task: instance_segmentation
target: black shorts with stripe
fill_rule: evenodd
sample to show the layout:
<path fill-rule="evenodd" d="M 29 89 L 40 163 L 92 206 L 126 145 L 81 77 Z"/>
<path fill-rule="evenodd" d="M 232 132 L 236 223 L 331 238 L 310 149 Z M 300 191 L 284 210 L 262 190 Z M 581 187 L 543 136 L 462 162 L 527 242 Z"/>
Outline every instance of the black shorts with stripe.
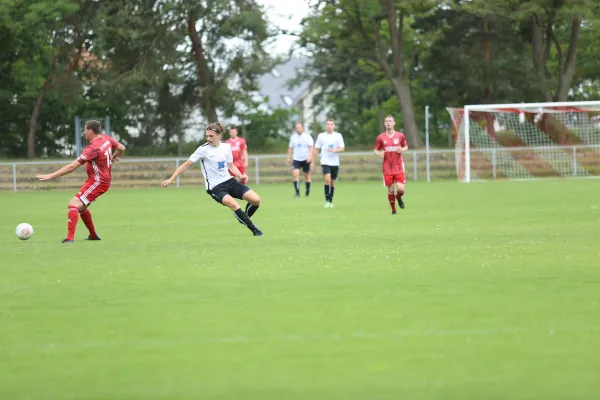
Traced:
<path fill-rule="evenodd" d="M 217 202 L 221 204 L 223 199 L 227 194 L 237 199 L 243 199 L 243 195 L 251 189 L 234 178 L 232 178 L 224 182 L 215 186 L 214 188 L 207 190 L 207 193 Z"/>
<path fill-rule="evenodd" d="M 322 166 L 322 172 L 324 175 L 329 174 L 331 174 L 331 178 L 332 180 L 336 180 L 338 176 L 339 170 L 339 166 L 323 165 Z"/>
<path fill-rule="evenodd" d="M 301 170 L 305 173 L 311 172 L 310 171 L 310 164 L 305 160 L 301 161 L 295 160 L 293 160 L 293 169 L 297 169 Z"/>

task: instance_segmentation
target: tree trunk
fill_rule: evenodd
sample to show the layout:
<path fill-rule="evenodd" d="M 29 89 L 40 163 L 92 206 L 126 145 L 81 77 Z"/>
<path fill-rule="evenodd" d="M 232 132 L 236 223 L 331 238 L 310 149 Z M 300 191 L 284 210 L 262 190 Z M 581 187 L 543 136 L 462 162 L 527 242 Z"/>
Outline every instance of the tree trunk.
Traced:
<path fill-rule="evenodd" d="M 46 85 L 44 84 L 40 90 L 33 109 L 30 119 L 28 135 L 28 158 L 32 159 L 36 157 L 36 152 L 35 148 L 36 140 L 36 127 L 42 103 L 44 98 L 46 94 Z"/>
<path fill-rule="evenodd" d="M 581 22 L 581 18 L 578 16 L 574 16 L 572 20 L 571 34 L 570 37 L 568 51 L 564 64 L 559 72 L 558 87 L 555 98 L 556 101 L 568 101 L 568 96 L 575 70 L 576 62 L 576 55 L 577 45 L 579 38 Z"/>
<path fill-rule="evenodd" d="M 397 9 L 394 0 L 387 0 L 385 4 L 387 15 L 388 26 L 390 34 L 390 42 L 393 61 L 392 80 L 394 87 L 402 112 L 404 125 L 403 130 L 410 146 L 414 148 L 424 146 L 420 138 L 418 127 L 416 123 L 411 91 L 408 76 L 405 65 L 405 54 L 403 28 L 404 16 L 404 12 Z M 378 31 L 375 29 L 375 33 L 380 49 L 382 48 L 382 42 Z M 386 62 L 382 55 L 383 62 Z"/>
<path fill-rule="evenodd" d="M 535 14 L 531 17 L 532 23 L 532 49 L 533 65 L 534 71 L 539 83 L 541 92 L 544 100 L 549 102 L 553 100 L 552 95 L 548 86 L 548 80 L 546 74 L 546 64 L 548 57 L 548 51 L 550 42 L 550 38 L 548 37 L 544 40 L 543 22 L 539 14 Z M 548 29 L 552 29 L 551 24 Z"/>
<path fill-rule="evenodd" d="M 483 36 L 484 58 L 483 78 L 483 82 L 484 98 L 486 103 L 489 104 L 491 103 L 491 88 L 490 84 L 491 74 L 491 67 L 490 63 L 491 59 L 491 47 L 489 37 L 489 28 L 488 19 L 484 17 L 483 22 Z"/>
<path fill-rule="evenodd" d="M 201 93 L 200 96 L 201 97 L 200 102 L 204 116 L 206 117 L 209 123 L 216 122 L 218 118 L 212 97 L 214 90 L 214 84 L 213 73 L 211 70 L 204 53 L 201 37 L 196 28 L 196 19 L 192 12 L 189 14 L 187 24 L 188 32 L 192 45 L 191 50 L 197 69 L 198 82 Z"/>
<path fill-rule="evenodd" d="M 423 143 L 420 138 L 418 126 L 417 127 L 415 116 L 411 92 L 407 76 L 403 78 L 398 78 L 393 81 L 395 92 L 398 99 L 403 117 L 403 132 L 406 136 L 409 145 L 413 148 L 418 148 L 423 146 Z"/>
<path fill-rule="evenodd" d="M 202 111 L 204 115 L 207 119 L 209 124 L 210 123 L 217 122 L 218 118 L 217 113 L 211 98 L 210 99 L 210 94 L 204 94 L 202 97 L 201 102 L 200 102 L 203 109 Z"/>

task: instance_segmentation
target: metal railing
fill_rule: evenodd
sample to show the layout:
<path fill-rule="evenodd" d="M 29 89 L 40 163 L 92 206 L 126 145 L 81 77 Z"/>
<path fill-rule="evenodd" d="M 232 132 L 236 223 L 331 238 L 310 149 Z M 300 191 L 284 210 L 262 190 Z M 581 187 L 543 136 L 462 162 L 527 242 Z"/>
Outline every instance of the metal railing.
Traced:
<path fill-rule="evenodd" d="M 513 176 L 513 169 L 519 170 L 521 174 L 532 172 L 534 176 L 544 176 L 545 168 L 549 176 L 555 175 L 567 176 L 600 175 L 600 145 L 575 145 L 571 146 L 560 146 L 497 148 L 481 148 L 471 149 L 471 164 L 472 172 L 481 179 L 517 178 L 524 177 L 517 174 Z M 453 148 L 443 150 L 410 150 L 404 154 L 405 169 L 409 181 L 425 180 L 458 179 L 458 172 L 460 157 Z M 168 177 L 188 157 L 140 158 L 130 158 L 124 157 L 113 171 L 113 175 L 118 175 L 122 185 L 138 183 L 134 186 L 154 185 L 157 181 Z M 0 162 L 0 190 L 33 190 L 47 187 L 52 184 L 35 180 L 35 173 L 42 172 L 46 173 L 56 169 L 58 165 L 66 165 L 70 160 L 29 161 Z M 340 180 L 381 180 L 381 160 L 371 152 L 345 152 L 339 154 L 341 159 Z M 254 184 L 290 181 L 290 167 L 285 164 L 286 154 L 250 156 L 249 166 L 246 172 Z M 177 178 L 176 186 L 180 187 L 184 181 L 202 182 L 201 171 L 197 170 Z M 76 173 L 60 178 L 67 184 L 71 180 L 73 187 L 80 184 L 85 173 L 81 167 Z M 316 163 L 314 177 L 318 180 L 320 176 L 318 163 Z M 558 154 L 556 159 L 548 160 Z"/>

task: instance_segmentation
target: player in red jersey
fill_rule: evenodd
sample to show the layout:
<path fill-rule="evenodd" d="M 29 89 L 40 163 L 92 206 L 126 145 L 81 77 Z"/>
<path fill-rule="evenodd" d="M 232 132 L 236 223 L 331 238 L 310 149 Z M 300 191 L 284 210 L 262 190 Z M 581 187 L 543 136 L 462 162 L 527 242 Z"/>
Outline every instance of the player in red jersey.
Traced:
<path fill-rule="evenodd" d="M 102 134 L 101 126 L 98 121 L 90 120 L 85 123 L 85 136 L 89 143 L 80 156 L 70 164 L 50 174 L 39 174 L 35 176 L 40 180 L 45 181 L 68 174 L 78 169 L 81 165 L 86 164 L 88 179 L 80 190 L 71 200 L 68 204 L 68 235 L 61 243 L 74 243 L 74 236 L 79 215 L 90 232 L 87 240 L 101 240 L 96 232 L 88 206 L 109 189 L 111 181 L 111 164 L 118 161 L 120 156 L 126 150 L 124 146 L 109 136 Z"/>
<path fill-rule="evenodd" d="M 245 174 L 245 168 L 248 167 L 248 154 L 246 142 L 244 138 L 238 137 L 238 133 L 237 128 L 231 127 L 229 131 L 230 137 L 226 142 L 231 146 L 233 157 L 233 163 L 239 170 L 241 174 Z M 233 175 L 230 171 L 230 175 L 234 176 Z"/>
<path fill-rule="evenodd" d="M 386 132 L 380 134 L 377 138 L 374 150 L 375 154 L 383 159 L 383 169 L 384 183 L 388 190 L 388 199 L 392 210 L 392 214 L 396 214 L 395 200 L 397 199 L 399 205 L 402 210 L 405 206 L 402 197 L 405 192 L 405 186 L 406 180 L 402 153 L 408 150 L 406 138 L 403 133 L 394 130 L 395 122 L 393 116 L 387 115 L 384 122 Z M 396 186 L 396 194 L 394 197 L 394 183 Z"/>

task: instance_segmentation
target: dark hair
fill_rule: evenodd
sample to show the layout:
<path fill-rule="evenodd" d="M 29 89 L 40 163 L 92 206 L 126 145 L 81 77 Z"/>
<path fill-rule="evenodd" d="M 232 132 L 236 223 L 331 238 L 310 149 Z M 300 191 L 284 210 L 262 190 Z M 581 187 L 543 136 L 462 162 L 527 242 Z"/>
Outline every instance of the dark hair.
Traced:
<path fill-rule="evenodd" d="M 222 135 L 225 130 L 225 128 L 218 122 L 214 122 L 216 123 L 211 123 L 207 126 L 206 130 L 210 130 L 215 132 L 217 134 Z"/>
<path fill-rule="evenodd" d="M 85 123 L 85 128 L 86 130 L 89 129 L 93 131 L 95 135 L 96 134 L 101 134 L 101 125 L 99 121 L 94 120 L 90 120 Z"/>

